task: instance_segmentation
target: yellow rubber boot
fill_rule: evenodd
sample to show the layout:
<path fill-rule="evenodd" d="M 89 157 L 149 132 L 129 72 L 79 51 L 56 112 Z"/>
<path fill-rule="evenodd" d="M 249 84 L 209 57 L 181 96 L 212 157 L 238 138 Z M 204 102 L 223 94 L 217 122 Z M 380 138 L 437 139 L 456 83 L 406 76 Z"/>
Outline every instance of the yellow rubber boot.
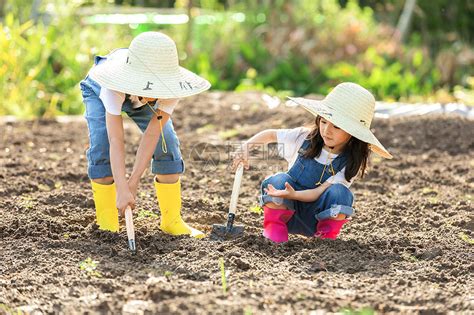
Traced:
<path fill-rule="evenodd" d="M 115 232 L 119 232 L 119 224 L 118 211 L 116 205 L 116 188 L 115 183 L 107 185 L 99 184 L 95 182 L 91 181 L 92 188 L 94 201 L 96 210 L 96 220 L 100 230 L 105 230 Z"/>
<path fill-rule="evenodd" d="M 161 220 L 160 227 L 162 231 L 174 235 L 179 235 L 188 234 L 192 237 L 199 238 L 205 237 L 205 234 L 200 231 L 189 226 L 183 221 L 180 213 L 181 209 L 181 184 L 179 179 L 176 183 L 170 184 L 160 183 L 155 180 L 154 181 L 156 192 L 161 214 Z"/>

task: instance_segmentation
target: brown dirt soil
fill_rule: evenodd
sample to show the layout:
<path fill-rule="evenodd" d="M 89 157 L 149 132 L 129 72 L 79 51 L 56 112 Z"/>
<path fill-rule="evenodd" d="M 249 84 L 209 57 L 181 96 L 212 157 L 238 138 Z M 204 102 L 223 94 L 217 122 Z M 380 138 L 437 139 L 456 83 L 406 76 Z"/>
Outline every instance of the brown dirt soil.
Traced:
<path fill-rule="evenodd" d="M 18 307 L 27 311 L 39 310 L 45 313 L 193 313 L 241 314 L 308 313 L 312 310 L 336 312 L 344 308 L 359 310 L 365 307 L 380 313 L 438 313 L 457 312 L 474 313 L 473 279 L 474 265 L 474 217 L 472 206 L 474 179 L 474 122 L 455 116 L 432 116 L 374 121 L 375 133 L 395 157 L 392 161 L 373 157 L 371 170 L 365 179 L 354 183 L 356 216 L 335 241 L 290 236 L 290 241 L 282 245 L 272 245 L 262 237 L 262 215 L 249 210 L 255 205 L 259 185 L 266 175 L 284 168 L 284 163 L 270 152 L 269 160 L 262 155 L 254 160 L 252 169 L 244 173 L 236 223 L 246 225 L 245 235 L 237 240 L 218 241 L 208 238 L 201 240 L 166 235 L 159 230 L 159 210 L 155 200 L 151 173 L 144 176 L 139 192 L 138 209 L 153 211 L 158 217 L 134 217 L 139 253 L 132 257 L 128 251 L 124 227 L 119 235 L 99 231 L 94 223 L 94 206 L 86 169 L 87 127 L 82 118 L 65 124 L 52 121 L 8 122 L 1 124 L 0 169 L 0 312 L 12 311 Z M 236 94 L 215 92 L 182 101 L 174 116 L 175 127 L 180 138 L 187 169 L 183 177 L 183 214 L 187 222 L 209 234 L 213 224 L 225 222 L 234 177 L 227 167 L 229 146 L 265 128 L 293 128 L 312 120 L 304 110 L 282 106 L 270 111 L 257 93 Z M 131 169 L 140 134 L 134 124 L 126 124 L 127 166 Z M 224 257 L 229 292 L 222 293 L 219 257 Z M 80 270 L 79 263 L 89 257 L 97 262 L 96 273 Z"/>

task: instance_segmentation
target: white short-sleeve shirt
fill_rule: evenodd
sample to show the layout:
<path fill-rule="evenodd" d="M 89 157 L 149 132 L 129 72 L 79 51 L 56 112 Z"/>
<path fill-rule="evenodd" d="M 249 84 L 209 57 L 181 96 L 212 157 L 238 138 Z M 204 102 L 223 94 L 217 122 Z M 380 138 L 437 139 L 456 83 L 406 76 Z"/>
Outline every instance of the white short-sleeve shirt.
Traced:
<path fill-rule="evenodd" d="M 288 162 L 288 169 L 290 169 L 296 161 L 298 156 L 298 152 L 304 141 L 310 132 L 309 128 L 299 127 L 300 128 L 288 129 L 281 129 L 277 130 L 278 154 Z M 321 164 L 325 164 L 329 165 L 339 154 L 329 154 L 329 152 L 323 148 L 319 156 L 314 159 Z M 351 181 L 347 181 L 344 174 L 346 168 L 344 168 L 334 175 L 332 183 L 340 183 L 349 188 L 354 180 L 352 177 Z"/>

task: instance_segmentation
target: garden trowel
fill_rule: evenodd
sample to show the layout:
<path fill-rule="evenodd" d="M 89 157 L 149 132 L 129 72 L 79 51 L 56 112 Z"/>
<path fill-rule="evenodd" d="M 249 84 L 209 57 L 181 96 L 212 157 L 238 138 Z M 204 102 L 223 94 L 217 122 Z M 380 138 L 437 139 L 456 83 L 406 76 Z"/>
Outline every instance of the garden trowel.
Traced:
<path fill-rule="evenodd" d="M 236 210 L 237 202 L 239 194 L 243 172 L 244 167 L 242 163 L 237 167 L 235 175 L 229 210 L 227 221 L 225 225 L 214 224 L 212 229 L 211 236 L 219 238 L 229 239 L 236 238 L 242 235 L 244 230 L 243 226 L 234 225 L 235 214 Z"/>

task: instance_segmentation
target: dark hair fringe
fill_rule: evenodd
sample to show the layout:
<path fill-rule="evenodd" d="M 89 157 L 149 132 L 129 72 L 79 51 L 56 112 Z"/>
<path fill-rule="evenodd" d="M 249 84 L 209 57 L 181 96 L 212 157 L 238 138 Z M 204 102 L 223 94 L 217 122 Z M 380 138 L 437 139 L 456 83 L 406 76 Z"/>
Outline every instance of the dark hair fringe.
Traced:
<path fill-rule="evenodd" d="M 341 154 L 347 154 L 347 163 L 345 173 L 346 180 L 349 181 L 360 173 L 360 178 L 363 178 L 368 168 L 368 163 L 370 152 L 369 144 L 351 136 L 351 137 Z M 319 132 L 319 124 L 322 117 L 317 116 L 315 120 L 315 124 L 307 137 L 311 142 L 308 149 L 303 156 L 312 159 L 318 157 L 320 154 L 324 145 L 324 141 Z"/>

